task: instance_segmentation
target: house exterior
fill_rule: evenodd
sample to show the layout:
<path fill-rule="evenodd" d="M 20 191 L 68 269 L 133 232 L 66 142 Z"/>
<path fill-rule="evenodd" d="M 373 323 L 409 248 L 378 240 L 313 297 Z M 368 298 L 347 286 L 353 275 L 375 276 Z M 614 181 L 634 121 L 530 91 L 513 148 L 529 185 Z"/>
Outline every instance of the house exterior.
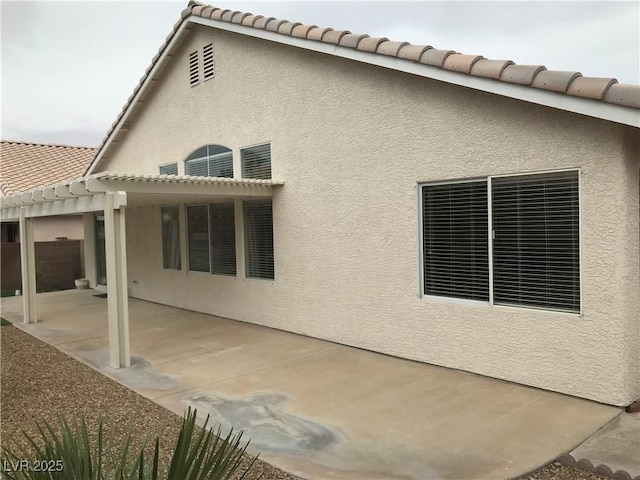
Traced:
<path fill-rule="evenodd" d="M 4 218 L 21 217 L 25 233 L 32 218 L 71 210 L 84 213 L 86 273 L 93 285 L 107 282 L 112 366 L 128 366 L 128 296 L 276 328 L 417 361 L 454 368 L 616 405 L 627 405 L 640 397 L 640 147 L 640 87 L 603 79 L 452 52 L 190 3 L 119 116 L 83 177 L 2 200 Z M 36 321 L 34 298 L 25 295 L 25 321 Z M 105 246 L 93 241 L 96 228 L 105 229 Z"/>
<path fill-rule="evenodd" d="M 97 148 L 81 147 L 52 144 L 40 144 L 24 142 L 1 141 L 0 146 L 0 191 L 4 196 L 58 182 L 70 178 L 74 178 L 82 175 L 97 152 Z M 84 237 L 83 219 L 78 215 L 66 215 L 68 216 L 42 217 L 34 221 L 35 242 L 55 241 L 57 237 L 80 240 Z M 2 222 L 1 242 L 19 242 L 19 230 L 16 222 Z"/>

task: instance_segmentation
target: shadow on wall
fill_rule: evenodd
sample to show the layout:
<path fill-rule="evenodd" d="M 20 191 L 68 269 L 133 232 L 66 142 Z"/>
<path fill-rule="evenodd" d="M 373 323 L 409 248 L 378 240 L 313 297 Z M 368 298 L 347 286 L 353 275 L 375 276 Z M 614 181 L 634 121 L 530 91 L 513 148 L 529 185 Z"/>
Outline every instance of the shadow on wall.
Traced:
<path fill-rule="evenodd" d="M 58 290 L 75 288 L 75 279 L 84 278 L 83 245 L 83 240 L 56 240 L 58 241 L 40 242 L 35 242 L 36 272 L 36 282 L 38 291 Z M 2 267 L 0 277 L 0 290 L 13 291 L 21 289 L 21 276 L 20 247 L 19 243 L 2 242 L 0 246 L 0 263 Z"/>

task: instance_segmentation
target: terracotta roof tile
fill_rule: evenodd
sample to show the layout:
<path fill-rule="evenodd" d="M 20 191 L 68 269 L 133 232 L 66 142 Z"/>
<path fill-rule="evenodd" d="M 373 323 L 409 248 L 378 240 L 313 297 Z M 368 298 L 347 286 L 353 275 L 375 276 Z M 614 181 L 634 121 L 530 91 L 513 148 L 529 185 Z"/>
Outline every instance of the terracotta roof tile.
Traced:
<path fill-rule="evenodd" d="M 513 64 L 506 67 L 501 75 L 500 80 L 511 83 L 515 83 L 525 85 L 531 85 L 535 76 L 542 71 L 547 69 L 545 66 L 539 65 L 517 65 Z"/>
<path fill-rule="evenodd" d="M 397 56 L 399 50 L 403 47 L 410 44 L 408 42 L 388 41 L 384 41 L 378 45 L 377 50 L 376 48 L 376 53 L 389 56 Z"/>
<path fill-rule="evenodd" d="M 634 85 L 614 84 L 609 87 L 604 97 L 603 101 L 622 105 L 640 109 L 640 88 Z"/>
<path fill-rule="evenodd" d="M 480 56 L 456 54 L 453 50 L 441 49 L 418 45 L 410 45 L 404 42 L 392 42 L 385 38 L 372 38 L 362 34 L 356 35 L 347 30 L 337 31 L 330 28 L 313 27 L 307 28 L 298 23 L 239 12 L 234 12 L 191 0 L 188 5 L 181 13 L 181 19 L 168 36 L 152 61 L 152 67 L 157 62 L 178 30 L 178 26 L 190 15 L 199 16 L 215 20 L 240 24 L 248 28 L 262 29 L 286 35 L 293 35 L 297 37 L 383 55 L 395 56 L 399 59 L 424 64 L 426 68 L 443 68 L 457 73 L 492 79 L 496 81 L 519 84 L 533 88 L 558 92 L 638 109 L 640 108 L 640 85 L 618 85 L 616 78 L 604 79 L 583 77 L 576 72 L 549 71 L 542 65 L 516 65 L 511 61 L 486 59 Z M 100 148 L 101 150 L 117 125 L 117 120 L 107 134 Z M 123 106 L 123 113 L 130 107 L 133 97 Z M 149 68 L 135 91 L 137 92 L 149 73 Z M 454 53 L 456 57 L 448 59 Z M 353 35 L 343 40 L 346 35 Z"/>
<path fill-rule="evenodd" d="M 326 33 L 334 30 L 330 28 L 315 27 L 310 30 L 309 31 L 307 35 L 307 39 L 319 41 L 321 41 Z"/>
<path fill-rule="evenodd" d="M 358 50 L 370 52 L 374 53 L 377 49 L 381 42 L 388 41 L 388 38 L 384 37 L 368 37 L 361 40 L 356 47 Z"/>
<path fill-rule="evenodd" d="M 443 67 L 444 69 L 469 74 L 472 68 L 475 63 L 483 58 L 482 56 L 474 55 L 467 55 L 456 53 L 448 56 L 445 60 Z"/>
<path fill-rule="evenodd" d="M 278 33 L 290 36 L 293 29 L 297 26 L 302 25 L 301 23 L 297 22 L 291 22 L 287 21 L 287 22 L 281 24 L 278 28 Z"/>
<path fill-rule="evenodd" d="M 0 145 L 0 189 L 3 194 L 8 194 L 30 190 L 37 187 L 55 184 L 61 181 L 82 176 L 99 149 L 84 147 L 76 147 L 61 145 L 39 144 L 20 142 L 2 141 Z"/>
<path fill-rule="evenodd" d="M 601 100 L 605 95 L 607 91 L 613 84 L 617 83 L 617 80 L 608 78 L 578 77 L 573 80 L 569 86 L 566 93 L 571 95 Z"/>
<path fill-rule="evenodd" d="M 572 82 L 577 78 L 582 76 L 582 74 L 578 72 L 562 71 L 555 71 L 543 70 L 537 74 L 531 86 L 537 88 L 545 89 L 564 93 Z"/>
<path fill-rule="evenodd" d="M 425 51 L 433 48 L 432 46 L 416 45 L 408 44 L 402 47 L 401 47 L 397 54 L 398 58 L 401 58 L 418 62 Z"/>
<path fill-rule="evenodd" d="M 299 38 L 307 38 L 308 32 L 312 29 L 318 27 L 315 25 L 308 25 L 300 24 L 293 28 L 293 29 L 291 33 L 291 36 Z"/>
<path fill-rule="evenodd" d="M 469 73 L 472 75 L 477 76 L 495 79 L 499 79 L 504 69 L 508 66 L 514 64 L 514 62 L 509 60 L 496 60 L 480 59 L 474 63 Z"/>
<path fill-rule="evenodd" d="M 365 34 L 348 33 L 340 38 L 339 45 L 349 48 L 357 48 L 359 42 L 366 38 L 369 38 L 369 35 Z"/>
<path fill-rule="evenodd" d="M 447 57 L 455 53 L 455 51 L 451 50 L 434 49 L 430 49 L 425 51 L 420 59 L 420 63 L 433 66 L 442 67 Z"/>

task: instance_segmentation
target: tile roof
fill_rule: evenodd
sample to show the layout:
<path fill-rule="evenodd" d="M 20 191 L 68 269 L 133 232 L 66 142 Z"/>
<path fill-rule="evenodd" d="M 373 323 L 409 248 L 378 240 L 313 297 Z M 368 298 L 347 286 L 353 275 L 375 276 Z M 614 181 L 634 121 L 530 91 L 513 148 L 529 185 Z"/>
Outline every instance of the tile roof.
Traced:
<path fill-rule="evenodd" d="M 391 56 L 411 62 L 475 77 L 480 77 L 506 83 L 522 85 L 534 89 L 550 91 L 640 110 L 640 85 L 621 84 L 614 78 L 583 77 L 580 72 L 548 70 L 544 65 L 516 65 L 512 60 L 491 60 L 479 55 L 468 55 L 445 49 L 437 49 L 429 45 L 413 45 L 407 42 L 392 41 L 385 37 L 375 38 L 365 34 L 355 34 L 347 30 L 337 31 L 332 28 L 309 25 L 244 12 L 228 10 L 191 0 L 160 48 L 108 132 L 99 148 L 100 153 L 147 79 L 150 73 L 188 17 L 195 16 L 216 21 L 240 25 L 248 28 L 269 31 L 286 36 L 343 47 L 370 53 L 374 55 Z"/>
<path fill-rule="evenodd" d="M 2 194 L 6 195 L 56 183 L 66 179 L 80 176 L 90 164 L 98 150 L 94 148 L 49 144 L 38 144 L 21 142 L 1 141 L 0 146 L 0 190 Z"/>

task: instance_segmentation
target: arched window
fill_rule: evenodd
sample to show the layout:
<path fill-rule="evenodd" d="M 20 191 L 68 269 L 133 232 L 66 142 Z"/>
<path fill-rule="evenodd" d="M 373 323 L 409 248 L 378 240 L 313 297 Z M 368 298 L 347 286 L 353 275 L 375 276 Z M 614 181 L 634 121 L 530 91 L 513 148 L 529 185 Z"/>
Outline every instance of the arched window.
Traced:
<path fill-rule="evenodd" d="M 186 175 L 196 176 L 217 177 L 224 177 L 233 178 L 233 156 L 232 152 L 229 148 L 219 145 L 208 145 L 199 148 L 190 155 L 185 161 L 185 171 Z"/>

